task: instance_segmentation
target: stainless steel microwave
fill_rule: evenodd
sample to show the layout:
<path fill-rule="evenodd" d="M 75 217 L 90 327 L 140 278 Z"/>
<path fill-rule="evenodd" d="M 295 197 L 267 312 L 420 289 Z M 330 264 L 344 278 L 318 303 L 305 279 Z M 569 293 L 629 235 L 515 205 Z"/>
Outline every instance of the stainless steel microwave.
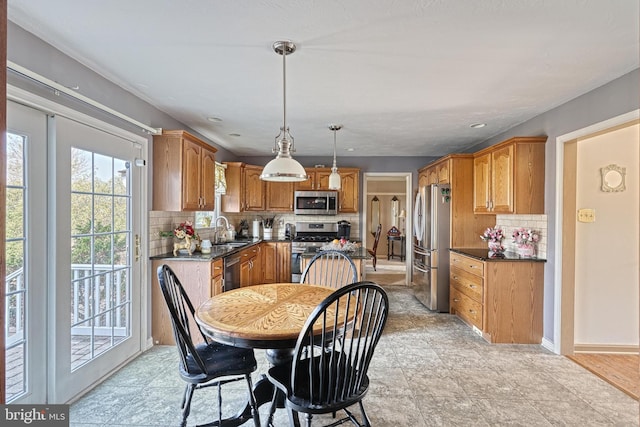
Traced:
<path fill-rule="evenodd" d="M 336 215 L 338 207 L 338 191 L 296 191 L 295 196 L 294 213 L 300 215 Z"/>

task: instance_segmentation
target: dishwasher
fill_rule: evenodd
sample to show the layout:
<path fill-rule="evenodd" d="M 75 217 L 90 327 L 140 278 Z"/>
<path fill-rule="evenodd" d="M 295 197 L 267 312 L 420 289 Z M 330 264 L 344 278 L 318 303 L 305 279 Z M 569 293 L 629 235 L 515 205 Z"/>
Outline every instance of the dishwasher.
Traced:
<path fill-rule="evenodd" d="M 224 279 L 223 292 L 225 292 L 234 289 L 240 288 L 240 265 L 241 257 L 238 253 L 224 258 Z"/>

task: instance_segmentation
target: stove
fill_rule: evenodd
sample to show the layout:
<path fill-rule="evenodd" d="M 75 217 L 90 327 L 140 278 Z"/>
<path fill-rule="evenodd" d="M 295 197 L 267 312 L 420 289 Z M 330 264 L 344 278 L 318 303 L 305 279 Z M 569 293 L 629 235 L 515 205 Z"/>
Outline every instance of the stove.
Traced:
<path fill-rule="evenodd" d="M 295 235 L 292 240 L 292 258 L 291 262 L 292 276 L 292 282 L 297 284 L 300 280 L 302 272 L 300 268 L 301 254 L 313 249 L 317 250 L 325 244 L 337 238 L 338 232 L 338 226 L 337 222 L 295 222 Z"/>

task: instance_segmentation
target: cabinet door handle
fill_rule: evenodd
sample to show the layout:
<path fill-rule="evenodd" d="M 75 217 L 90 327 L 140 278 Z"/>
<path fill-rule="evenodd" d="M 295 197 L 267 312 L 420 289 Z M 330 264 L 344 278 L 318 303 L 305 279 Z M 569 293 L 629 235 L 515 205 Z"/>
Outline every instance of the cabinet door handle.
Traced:
<path fill-rule="evenodd" d="M 458 276 L 454 275 L 451 277 L 455 280 L 458 280 Z"/>
<path fill-rule="evenodd" d="M 453 300 L 454 302 L 458 302 L 461 301 L 457 298 L 454 298 Z"/>
<path fill-rule="evenodd" d="M 489 208 L 489 203 L 488 199 L 485 203 L 485 206 L 488 210 Z"/>
<path fill-rule="evenodd" d="M 469 285 L 469 287 L 473 289 L 474 288 L 476 288 L 476 285 Z"/>
<path fill-rule="evenodd" d="M 469 312 L 469 313 L 473 314 L 477 313 L 475 311 L 470 309 Z"/>

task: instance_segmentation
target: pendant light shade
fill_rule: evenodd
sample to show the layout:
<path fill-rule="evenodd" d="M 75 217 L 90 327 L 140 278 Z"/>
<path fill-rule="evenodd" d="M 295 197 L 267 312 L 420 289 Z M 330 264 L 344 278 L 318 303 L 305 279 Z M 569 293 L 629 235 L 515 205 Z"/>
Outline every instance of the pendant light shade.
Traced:
<path fill-rule="evenodd" d="M 260 179 L 265 181 L 296 182 L 303 181 L 308 179 L 306 172 L 301 164 L 292 158 L 291 153 L 295 151 L 293 138 L 289 132 L 286 121 L 286 56 L 295 52 L 296 48 L 295 44 L 290 41 L 278 41 L 273 44 L 274 51 L 283 56 L 283 125 L 280 129 L 280 133 L 276 137 L 273 152 L 277 153 L 276 158 L 267 163 L 262 172 Z"/>
<path fill-rule="evenodd" d="M 329 124 L 329 129 L 334 132 L 334 141 L 333 160 L 333 164 L 329 178 L 328 188 L 331 190 L 339 190 L 341 187 L 341 178 L 339 174 L 337 169 L 336 158 L 336 132 L 342 128 L 342 125 Z"/>

